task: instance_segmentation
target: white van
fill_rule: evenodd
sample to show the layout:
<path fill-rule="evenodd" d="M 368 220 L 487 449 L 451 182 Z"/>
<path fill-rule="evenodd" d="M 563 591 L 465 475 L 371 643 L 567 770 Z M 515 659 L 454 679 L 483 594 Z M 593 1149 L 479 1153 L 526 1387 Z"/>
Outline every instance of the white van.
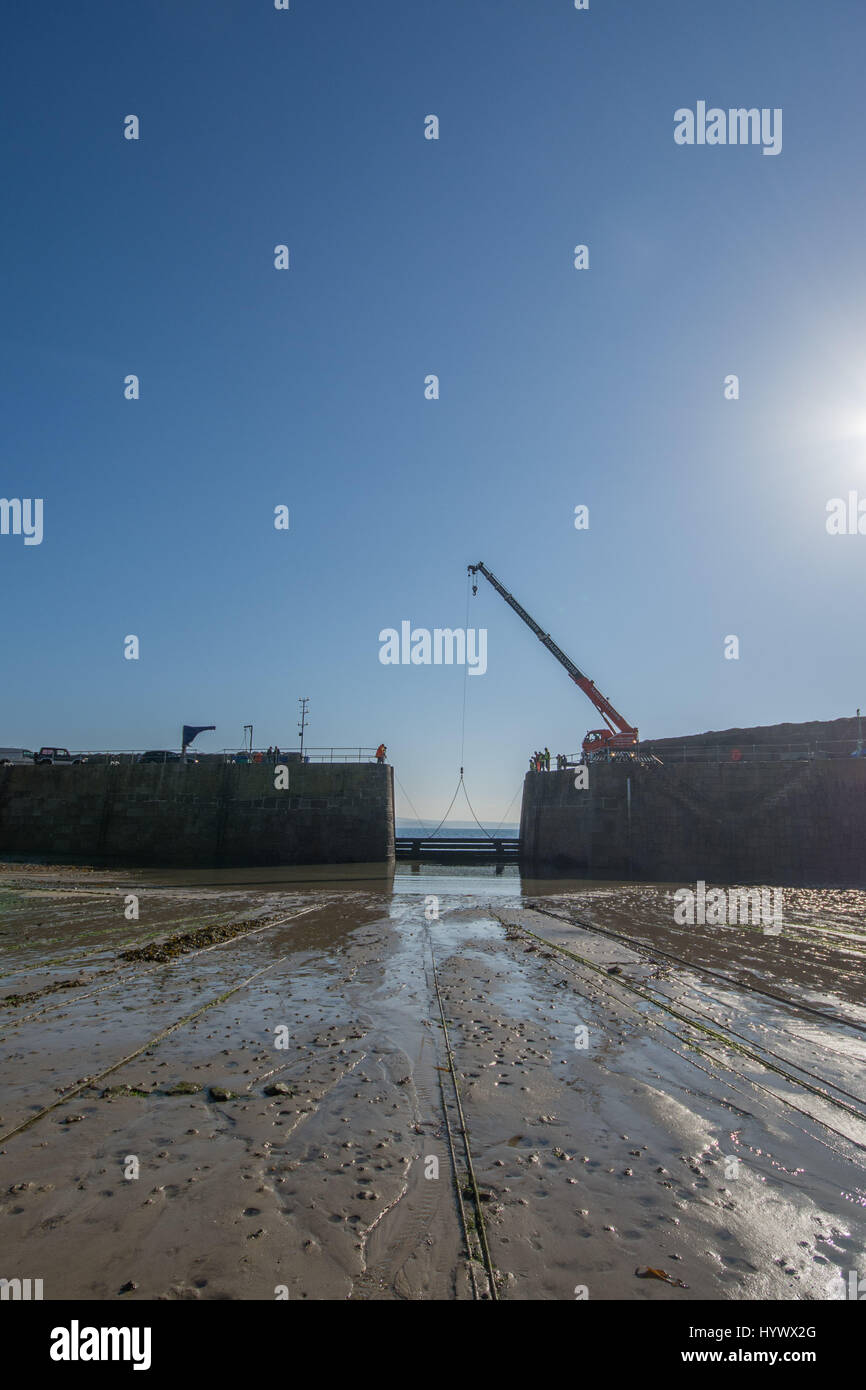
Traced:
<path fill-rule="evenodd" d="M 33 751 L 21 748 L 8 748 L 0 747 L 0 766 L 7 766 L 19 764 L 35 764 L 35 754 Z"/>

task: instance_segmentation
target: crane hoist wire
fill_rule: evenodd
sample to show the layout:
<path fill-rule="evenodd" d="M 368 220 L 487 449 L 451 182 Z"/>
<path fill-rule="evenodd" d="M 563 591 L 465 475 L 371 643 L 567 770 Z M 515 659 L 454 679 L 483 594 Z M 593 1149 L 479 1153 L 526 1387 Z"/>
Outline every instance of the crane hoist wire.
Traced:
<path fill-rule="evenodd" d="M 394 768 L 394 776 L 398 786 L 414 815 L 417 824 L 426 828 L 424 820 L 420 817 L 399 777 Z"/>
<path fill-rule="evenodd" d="M 497 827 L 492 833 L 485 828 L 478 819 L 471 804 L 465 784 L 463 769 L 461 768 L 457 786 L 445 814 L 433 831 L 425 832 L 424 838 L 434 838 L 446 821 L 455 802 L 462 786 L 464 796 L 474 820 L 487 838 L 493 840 L 506 822 L 509 814 L 522 789 L 522 782 L 518 787 Z M 408 804 L 414 813 L 416 822 L 422 827 L 426 823 L 420 818 L 409 796 L 395 772 L 395 779 Z"/>
<path fill-rule="evenodd" d="M 486 829 L 477 818 L 467 793 L 464 778 L 465 733 L 466 725 L 466 712 L 469 664 L 465 662 L 462 701 L 460 756 L 460 765 L 458 782 L 450 803 L 442 819 L 428 838 L 433 838 L 445 823 L 460 792 L 461 787 L 472 816 L 479 828 L 487 838 L 492 840 L 493 836 Z M 470 595 L 470 576 L 467 570 L 466 601 L 466 617 L 464 629 L 464 633 L 468 633 L 469 623 Z"/>
<path fill-rule="evenodd" d="M 475 812 L 469 797 L 464 778 L 466 713 L 469 668 L 467 662 L 464 666 L 464 674 L 462 702 L 459 777 L 455 791 L 443 817 L 433 831 L 426 833 L 425 838 L 434 838 L 447 820 L 461 789 L 473 819 L 486 838 L 493 840 L 505 822 L 522 788 L 522 782 L 513 796 L 500 823 L 492 834 L 482 825 Z M 468 633 L 469 623 L 470 591 L 478 587 L 471 584 L 471 573 L 467 570 L 466 611 L 466 619 L 464 631 Z M 395 778 L 418 824 L 423 826 L 424 822 L 419 816 L 409 796 L 395 772 Z"/>
<path fill-rule="evenodd" d="M 466 707 L 469 669 L 468 658 L 464 665 L 464 673 L 462 707 L 461 740 L 460 762 L 461 774 L 465 763 L 464 751 L 465 746 Z M 466 604 L 466 616 L 464 628 L 465 639 L 468 643 L 470 597 L 470 574 L 467 569 Z"/>

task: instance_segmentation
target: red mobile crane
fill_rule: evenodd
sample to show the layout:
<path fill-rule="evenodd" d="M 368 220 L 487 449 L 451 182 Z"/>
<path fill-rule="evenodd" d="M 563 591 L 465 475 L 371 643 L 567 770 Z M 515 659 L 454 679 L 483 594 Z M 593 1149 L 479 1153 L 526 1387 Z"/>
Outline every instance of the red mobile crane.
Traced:
<path fill-rule="evenodd" d="M 584 761 L 635 758 L 639 740 L 638 729 L 628 723 L 596 688 L 594 682 L 583 673 L 540 627 L 483 563 L 468 566 L 468 573 L 473 576 L 480 572 L 567 671 L 571 678 L 588 697 L 605 722 L 606 728 L 588 731 L 582 745 Z M 473 594 L 477 594 L 477 582 L 473 582 Z"/>

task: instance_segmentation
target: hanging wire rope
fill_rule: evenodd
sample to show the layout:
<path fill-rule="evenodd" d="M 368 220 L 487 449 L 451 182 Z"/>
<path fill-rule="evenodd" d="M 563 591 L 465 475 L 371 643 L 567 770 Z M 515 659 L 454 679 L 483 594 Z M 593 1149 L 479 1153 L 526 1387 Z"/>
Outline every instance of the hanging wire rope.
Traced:
<path fill-rule="evenodd" d="M 464 673 L 462 707 L 461 736 L 460 767 L 462 776 L 464 763 L 466 712 L 469 667 L 467 661 L 464 665 Z M 468 642 L 470 596 L 470 575 L 467 570 L 466 607 L 466 619 L 464 629 L 465 640 Z"/>
<path fill-rule="evenodd" d="M 519 795 L 521 794 L 523 784 L 521 783 L 518 787 L 502 819 L 493 834 L 498 834 L 499 830 L 506 824 L 510 812 Z"/>
<path fill-rule="evenodd" d="M 460 781 L 458 785 L 458 790 L 462 784 L 465 799 L 472 815 L 474 820 L 485 836 L 492 841 L 494 837 L 481 823 L 475 813 L 469 798 L 465 785 L 462 768 L 461 771 Z"/>
<path fill-rule="evenodd" d="M 418 814 L 417 810 L 414 806 L 406 790 L 400 780 L 394 768 L 394 776 L 398 786 L 414 815 L 416 822 L 426 830 L 426 823 Z"/>
<path fill-rule="evenodd" d="M 444 816 L 436 827 L 426 838 L 433 838 L 445 823 L 456 800 L 462 788 L 463 794 L 472 816 L 477 826 L 488 839 L 493 840 L 501 827 L 506 822 L 508 814 L 521 791 L 521 787 L 515 792 L 503 818 L 494 832 L 488 831 L 479 820 L 474 810 L 467 791 L 462 767 L 457 786 Z"/>
<path fill-rule="evenodd" d="M 451 809 L 456 799 L 463 781 L 462 769 L 455 792 L 442 819 L 428 838 L 433 838 L 447 819 Z"/>
<path fill-rule="evenodd" d="M 492 841 L 505 822 L 521 790 L 519 786 L 496 830 L 492 833 L 485 828 L 477 817 L 467 792 L 464 777 L 464 764 L 467 696 L 469 667 L 467 662 L 464 666 L 464 675 L 462 701 L 460 752 L 460 765 L 458 782 L 445 814 L 433 831 L 425 833 L 425 838 L 431 839 L 435 837 L 447 820 L 461 789 L 473 819 L 485 837 Z M 395 770 L 395 779 L 414 814 L 417 824 L 424 826 L 425 822 L 421 819 L 408 794 L 397 776 Z M 466 620 L 464 632 L 468 635 L 471 579 L 467 571 L 466 612 Z"/>

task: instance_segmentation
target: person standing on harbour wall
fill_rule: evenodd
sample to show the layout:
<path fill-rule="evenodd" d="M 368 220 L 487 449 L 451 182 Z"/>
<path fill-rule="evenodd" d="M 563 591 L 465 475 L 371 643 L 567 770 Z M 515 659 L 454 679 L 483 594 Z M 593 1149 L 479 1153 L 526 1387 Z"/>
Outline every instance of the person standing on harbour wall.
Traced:
<path fill-rule="evenodd" d="M 376 751 L 376 756 L 377 764 L 384 765 L 387 749 L 384 743 L 380 743 Z"/>

